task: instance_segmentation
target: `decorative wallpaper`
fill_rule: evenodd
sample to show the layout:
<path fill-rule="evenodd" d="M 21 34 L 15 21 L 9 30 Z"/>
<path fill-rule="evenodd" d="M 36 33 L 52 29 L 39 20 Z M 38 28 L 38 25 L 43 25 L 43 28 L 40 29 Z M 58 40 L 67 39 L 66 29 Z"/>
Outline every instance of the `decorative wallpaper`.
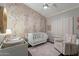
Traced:
<path fill-rule="evenodd" d="M 46 18 L 35 11 L 23 4 L 18 4 L 20 3 L 16 4 L 18 3 L 14 4 L 0 4 L 1 5 L 3 5 L 7 10 L 7 19 L 8 17 L 7 21 L 8 23 L 7 24 L 7 28 L 11 29 L 14 35 L 18 35 L 22 36 L 26 35 L 27 37 L 27 33 L 32 32 L 45 32 L 45 24 Z"/>

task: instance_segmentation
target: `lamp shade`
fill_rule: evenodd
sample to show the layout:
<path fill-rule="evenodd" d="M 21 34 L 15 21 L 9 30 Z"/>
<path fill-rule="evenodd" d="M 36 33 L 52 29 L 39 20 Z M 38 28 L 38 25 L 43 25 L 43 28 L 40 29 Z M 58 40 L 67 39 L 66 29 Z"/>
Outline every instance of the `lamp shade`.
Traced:
<path fill-rule="evenodd" d="M 6 29 L 6 33 L 9 34 L 13 33 L 12 32 L 11 29 Z"/>

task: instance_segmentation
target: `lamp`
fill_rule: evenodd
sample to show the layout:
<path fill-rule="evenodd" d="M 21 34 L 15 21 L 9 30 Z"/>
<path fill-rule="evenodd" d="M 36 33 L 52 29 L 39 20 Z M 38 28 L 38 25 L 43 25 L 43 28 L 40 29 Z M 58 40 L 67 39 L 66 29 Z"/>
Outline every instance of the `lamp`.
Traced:
<path fill-rule="evenodd" d="M 6 34 L 12 34 L 12 33 L 11 29 L 6 29 Z"/>
<path fill-rule="evenodd" d="M 11 29 L 6 29 L 6 33 L 2 35 L 4 35 L 4 38 L 1 43 L 0 48 L 2 47 L 5 40 L 8 41 L 6 40 L 10 40 L 6 38 L 11 36 L 9 35 L 13 33 L 12 32 Z"/>

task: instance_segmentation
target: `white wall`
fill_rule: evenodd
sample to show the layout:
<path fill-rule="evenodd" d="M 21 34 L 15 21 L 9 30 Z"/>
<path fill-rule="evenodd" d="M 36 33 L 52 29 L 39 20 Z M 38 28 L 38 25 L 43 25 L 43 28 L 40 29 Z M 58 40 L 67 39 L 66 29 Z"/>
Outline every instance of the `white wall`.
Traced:
<path fill-rule="evenodd" d="M 46 25 L 45 24 L 46 18 L 35 11 L 24 4 L 22 3 L 9 3 L 11 4 L 6 3 L 2 4 L 0 2 L 0 6 L 4 6 L 6 8 L 7 12 L 7 28 L 11 29 L 13 34 L 17 35 L 22 36 L 22 37 L 27 36 L 28 33 L 31 32 L 45 32 L 46 29 L 45 28 Z"/>
<path fill-rule="evenodd" d="M 73 32 L 73 23 L 74 25 L 73 20 L 73 16 L 75 21 L 76 21 L 76 17 L 78 17 L 79 15 L 79 8 L 75 8 L 77 9 L 74 9 L 70 11 L 65 12 L 51 17 L 49 18 L 47 18 L 47 24 L 46 22 L 47 28 L 46 26 L 47 32 L 47 34 L 48 32 L 50 36 L 50 33 L 55 34 L 61 34 L 59 35 L 68 34 L 72 34 Z M 51 30 L 48 30 L 49 27 L 47 26 L 51 26 Z M 78 30 L 77 33 L 79 33 Z M 76 25 L 75 26 L 76 28 Z M 76 30 L 75 31 L 76 33 Z"/>

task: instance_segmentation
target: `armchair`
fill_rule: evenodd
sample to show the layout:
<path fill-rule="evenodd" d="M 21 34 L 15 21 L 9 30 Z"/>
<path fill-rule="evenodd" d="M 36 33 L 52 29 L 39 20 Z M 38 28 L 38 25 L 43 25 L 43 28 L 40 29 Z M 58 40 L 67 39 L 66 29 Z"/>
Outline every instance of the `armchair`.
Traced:
<path fill-rule="evenodd" d="M 76 35 L 67 35 L 69 34 L 62 36 L 58 38 L 54 39 L 54 47 L 61 53 L 65 55 L 72 55 L 77 54 L 77 50 L 76 41 Z"/>
<path fill-rule="evenodd" d="M 38 44 L 43 43 L 47 41 L 48 37 L 46 33 L 38 32 L 36 33 L 28 33 L 28 43 L 32 46 L 34 46 Z"/>

